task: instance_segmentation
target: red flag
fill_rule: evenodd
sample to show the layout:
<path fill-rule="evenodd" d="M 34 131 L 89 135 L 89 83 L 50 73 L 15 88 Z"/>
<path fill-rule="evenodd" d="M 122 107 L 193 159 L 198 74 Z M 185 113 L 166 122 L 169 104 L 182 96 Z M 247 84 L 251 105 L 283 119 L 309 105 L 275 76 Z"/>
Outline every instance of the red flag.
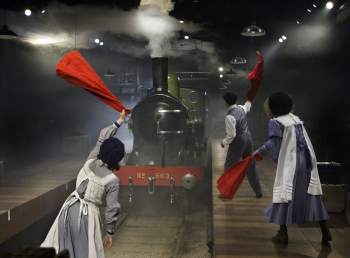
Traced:
<path fill-rule="evenodd" d="M 253 70 L 248 74 L 248 79 L 250 80 L 251 84 L 251 86 L 248 91 L 246 95 L 246 99 L 252 102 L 256 95 L 261 84 L 262 76 L 263 72 L 264 58 L 260 52 L 258 50 L 256 53 L 258 58 L 258 62 L 255 66 Z"/>
<path fill-rule="evenodd" d="M 243 180 L 247 172 L 251 162 L 254 158 L 257 160 L 262 160 L 262 156 L 259 154 L 254 155 L 256 156 L 251 155 L 242 160 L 235 164 L 227 170 L 224 173 L 217 181 L 217 188 L 220 193 L 220 197 L 227 199 L 232 199 L 237 191 Z"/>
<path fill-rule="evenodd" d="M 124 106 L 114 94 L 112 93 L 90 65 L 78 51 L 70 51 L 63 56 L 56 66 L 56 74 L 72 84 L 83 88 L 100 99 L 103 102 L 119 112 L 125 109 L 127 115 L 131 111 L 125 108 Z"/>

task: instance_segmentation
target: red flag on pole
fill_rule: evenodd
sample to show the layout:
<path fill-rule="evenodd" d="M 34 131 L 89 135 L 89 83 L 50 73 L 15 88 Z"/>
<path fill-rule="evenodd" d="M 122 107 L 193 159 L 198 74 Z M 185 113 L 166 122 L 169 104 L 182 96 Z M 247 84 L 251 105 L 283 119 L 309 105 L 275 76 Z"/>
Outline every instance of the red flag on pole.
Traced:
<path fill-rule="evenodd" d="M 78 51 L 70 51 L 63 56 L 60 60 L 56 66 L 56 74 L 72 84 L 83 88 L 100 99 L 103 102 L 119 112 L 125 109 L 127 115 L 131 110 L 125 108 L 123 104 L 119 100 L 108 88 L 106 85 L 90 65 Z"/>
<path fill-rule="evenodd" d="M 258 51 L 255 53 L 257 54 L 258 62 L 255 66 L 253 70 L 248 74 L 248 79 L 250 80 L 251 84 L 251 86 L 248 91 L 246 95 L 246 99 L 252 102 L 256 95 L 260 87 L 262 78 L 264 62 L 264 58 L 260 52 Z"/>
<path fill-rule="evenodd" d="M 235 164 L 227 170 L 224 173 L 217 181 L 217 188 L 220 194 L 220 197 L 227 199 L 232 199 L 237 191 L 243 180 L 247 172 L 251 162 L 254 158 L 257 160 L 262 160 L 262 156 L 259 154 L 254 155 L 256 156 L 249 156 Z"/>

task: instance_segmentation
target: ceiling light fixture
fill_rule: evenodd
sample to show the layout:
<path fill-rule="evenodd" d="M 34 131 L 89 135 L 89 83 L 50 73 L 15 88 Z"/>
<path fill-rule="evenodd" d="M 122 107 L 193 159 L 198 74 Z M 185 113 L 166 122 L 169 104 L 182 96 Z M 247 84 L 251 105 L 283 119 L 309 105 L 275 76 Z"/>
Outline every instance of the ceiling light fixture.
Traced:
<path fill-rule="evenodd" d="M 253 24 L 249 26 L 244 28 L 241 33 L 242 36 L 253 37 L 265 36 L 266 35 L 266 31 L 263 29 L 259 27 L 254 24 Z"/>
<path fill-rule="evenodd" d="M 344 4 L 342 4 L 339 8 L 339 9 L 341 12 L 344 8 L 345 10 L 346 4 L 345 2 Z"/>
<path fill-rule="evenodd" d="M 247 60 L 245 58 L 241 57 L 236 57 L 230 61 L 230 64 L 233 65 L 239 65 L 246 64 L 247 62 Z"/>
<path fill-rule="evenodd" d="M 15 32 L 10 29 L 6 23 L 6 11 L 5 8 L 3 14 L 4 22 L 2 26 L 1 28 L 0 26 L 0 40 L 14 40 L 21 39 L 21 37 L 15 33 Z"/>
<path fill-rule="evenodd" d="M 5 23 L 2 28 L 0 30 L 0 39 L 17 39 L 18 37 L 18 35 L 16 33 L 9 29 L 7 25 Z"/>

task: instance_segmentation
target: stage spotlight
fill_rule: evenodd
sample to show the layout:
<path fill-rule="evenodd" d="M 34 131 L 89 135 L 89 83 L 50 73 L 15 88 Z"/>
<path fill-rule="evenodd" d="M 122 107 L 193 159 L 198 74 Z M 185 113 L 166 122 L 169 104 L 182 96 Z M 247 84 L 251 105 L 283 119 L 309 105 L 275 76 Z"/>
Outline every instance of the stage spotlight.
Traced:
<path fill-rule="evenodd" d="M 26 9 L 24 12 L 26 16 L 30 16 L 32 12 L 31 11 L 30 9 Z"/>
<path fill-rule="evenodd" d="M 343 4 L 339 7 L 339 11 L 342 11 L 344 8 L 345 10 L 346 4 Z"/>
<path fill-rule="evenodd" d="M 331 10 L 334 6 L 333 2 L 329 1 L 326 3 L 326 8 L 329 10 Z"/>

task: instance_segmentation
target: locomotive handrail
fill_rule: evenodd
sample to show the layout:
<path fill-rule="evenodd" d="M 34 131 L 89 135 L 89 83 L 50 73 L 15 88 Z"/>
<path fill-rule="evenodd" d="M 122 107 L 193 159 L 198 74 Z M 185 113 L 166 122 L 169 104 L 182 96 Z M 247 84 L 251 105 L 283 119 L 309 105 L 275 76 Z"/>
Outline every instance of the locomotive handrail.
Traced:
<path fill-rule="evenodd" d="M 317 165 L 331 165 L 336 166 L 340 166 L 343 164 L 336 162 L 333 161 L 329 162 L 317 162 Z"/>
<path fill-rule="evenodd" d="M 156 133 L 161 134 L 182 134 L 185 132 L 183 131 L 159 131 Z"/>
<path fill-rule="evenodd" d="M 131 176 L 129 176 L 128 179 L 129 195 L 128 193 L 129 200 L 128 198 L 129 203 L 132 203 L 133 201 L 134 192 L 133 187 L 133 177 Z"/>
<path fill-rule="evenodd" d="M 170 204 L 174 204 L 175 202 L 175 186 L 176 182 L 174 177 L 172 176 L 171 175 L 169 183 L 170 187 Z"/>
<path fill-rule="evenodd" d="M 179 113 L 184 111 L 178 110 L 165 110 L 161 109 L 163 110 L 158 110 L 159 113 Z"/>

